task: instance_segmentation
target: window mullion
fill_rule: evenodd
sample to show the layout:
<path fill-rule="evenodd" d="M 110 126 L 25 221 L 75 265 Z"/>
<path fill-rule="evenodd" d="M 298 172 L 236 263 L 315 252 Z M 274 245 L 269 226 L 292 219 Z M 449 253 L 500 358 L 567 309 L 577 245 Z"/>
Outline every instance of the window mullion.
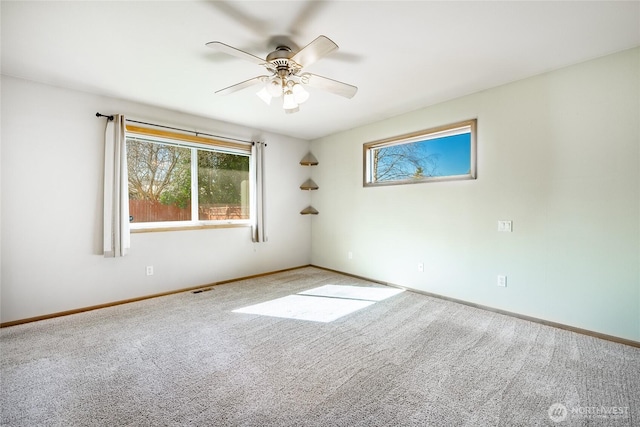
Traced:
<path fill-rule="evenodd" d="M 199 221 L 199 212 L 198 189 L 198 158 L 197 149 L 193 148 L 191 150 L 191 215 L 192 221 Z"/>

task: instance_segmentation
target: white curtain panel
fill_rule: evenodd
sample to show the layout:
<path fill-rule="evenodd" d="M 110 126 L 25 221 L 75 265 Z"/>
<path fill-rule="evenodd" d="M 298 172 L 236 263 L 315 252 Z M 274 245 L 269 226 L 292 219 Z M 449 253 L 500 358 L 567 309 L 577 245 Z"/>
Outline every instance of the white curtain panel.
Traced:
<path fill-rule="evenodd" d="M 265 169 L 265 153 L 266 143 L 262 142 L 255 142 L 252 147 L 252 157 L 254 164 L 254 186 L 255 190 L 254 205 L 255 212 L 252 230 L 252 238 L 253 242 L 265 242 L 268 240 L 266 230 L 266 196 Z"/>
<path fill-rule="evenodd" d="M 128 253 L 130 246 L 129 213 L 128 185 L 127 161 L 125 131 L 126 125 L 124 115 L 115 115 L 113 120 L 107 122 L 105 134 L 104 196 L 104 257 L 119 257 L 124 256 Z"/>

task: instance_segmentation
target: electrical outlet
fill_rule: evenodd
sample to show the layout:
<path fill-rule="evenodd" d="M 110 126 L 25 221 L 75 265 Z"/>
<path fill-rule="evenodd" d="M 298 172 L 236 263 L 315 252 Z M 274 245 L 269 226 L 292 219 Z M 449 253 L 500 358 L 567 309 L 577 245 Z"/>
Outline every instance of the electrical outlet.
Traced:
<path fill-rule="evenodd" d="M 498 231 L 503 232 L 512 232 L 512 221 L 508 220 L 501 220 L 499 221 L 498 222 Z"/>
<path fill-rule="evenodd" d="M 350 250 L 348 253 L 348 259 L 353 259 L 353 254 Z"/>
<path fill-rule="evenodd" d="M 497 286 L 502 287 L 506 287 L 507 285 L 507 276 L 503 275 L 498 275 L 497 278 Z"/>
<path fill-rule="evenodd" d="M 152 266 L 146 266 L 146 275 L 148 276 L 152 276 L 154 273 L 154 267 Z"/>
<path fill-rule="evenodd" d="M 423 264 L 422 262 L 418 264 L 418 271 L 420 272 L 424 272 L 424 262 Z"/>

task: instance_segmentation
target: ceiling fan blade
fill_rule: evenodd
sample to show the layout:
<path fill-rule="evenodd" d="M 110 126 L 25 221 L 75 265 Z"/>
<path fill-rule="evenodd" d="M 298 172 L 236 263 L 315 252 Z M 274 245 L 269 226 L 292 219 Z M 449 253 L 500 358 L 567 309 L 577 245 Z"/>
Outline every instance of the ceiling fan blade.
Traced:
<path fill-rule="evenodd" d="M 307 67 L 321 58 L 338 49 L 338 45 L 336 44 L 326 36 L 321 35 L 298 52 L 291 59 L 303 67 Z"/>
<path fill-rule="evenodd" d="M 306 0 L 301 6 L 296 16 L 289 26 L 288 32 L 294 35 L 299 36 L 304 34 L 304 30 L 311 26 L 312 22 L 322 11 L 329 3 L 325 0 Z"/>
<path fill-rule="evenodd" d="M 217 0 L 215 1 L 208 1 L 206 3 L 216 8 L 218 12 L 225 14 L 228 18 L 235 21 L 240 24 L 248 30 L 253 32 L 262 39 L 268 36 L 268 23 L 253 16 L 245 12 L 238 6 L 234 5 L 232 1 Z"/>
<path fill-rule="evenodd" d="M 358 87 L 328 78 L 309 73 L 303 73 L 301 76 L 301 82 L 306 85 L 330 92 L 347 98 L 352 98 L 357 93 Z"/>
<path fill-rule="evenodd" d="M 224 53 L 262 65 L 266 63 L 265 60 L 254 55 L 233 47 L 221 42 L 214 41 L 212 42 L 206 43 L 206 46 L 210 47 Z"/>
<path fill-rule="evenodd" d="M 266 76 L 259 76 L 236 84 L 219 90 L 214 93 L 221 95 L 226 95 L 243 89 L 260 83 L 265 81 L 270 77 Z"/>

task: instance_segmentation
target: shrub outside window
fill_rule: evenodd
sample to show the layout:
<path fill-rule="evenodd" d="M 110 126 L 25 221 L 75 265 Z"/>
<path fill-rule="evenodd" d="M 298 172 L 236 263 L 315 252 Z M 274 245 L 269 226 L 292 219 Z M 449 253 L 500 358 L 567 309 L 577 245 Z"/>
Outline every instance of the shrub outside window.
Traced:
<path fill-rule="evenodd" d="M 363 147 L 364 157 L 364 186 L 372 186 L 389 185 L 476 178 L 476 119 L 373 142 L 365 143 Z"/>

